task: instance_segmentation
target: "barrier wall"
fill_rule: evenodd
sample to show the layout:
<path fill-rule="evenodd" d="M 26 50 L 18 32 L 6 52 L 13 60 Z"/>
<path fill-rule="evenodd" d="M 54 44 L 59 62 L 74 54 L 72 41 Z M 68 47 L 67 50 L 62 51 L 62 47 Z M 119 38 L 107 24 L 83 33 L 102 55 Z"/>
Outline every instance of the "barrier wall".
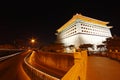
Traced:
<path fill-rule="evenodd" d="M 24 58 L 24 62 L 23 67 L 25 71 L 30 78 L 32 80 L 61 80 L 57 78 L 46 73 L 41 71 L 34 67 L 30 64 L 29 63 L 29 58 L 30 58 L 32 54 L 35 55 L 33 53 L 35 52 L 29 54 Z"/>
<path fill-rule="evenodd" d="M 48 80 L 59 80 L 57 79 L 65 80 L 85 80 L 86 78 L 87 61 L 87 52 L 85 51 L 81 51 L 83 52 L 79 52 L 68 54 L 62 53 L 60 54 L 56 53 L 40 52 L 35 52 L 33 53 L 26 59 L 28 63 L 29 64 L 35 67 L 37 67 L 33 65 L 37 65 L 38 68 L 38 66 L 42 66 L 47 67 L 42 69 L 46 69 L 46 72 L 48 69 L 48 74 L 46 74 L 46 75 L 51 74 L 49 75 L 53 76 L 53 78 L 55 77 L 56 79 L 49 79 L 49 77 L 45 77 L 45 75 L 44 76 L 45 79 Z M 36 72 L 38 72 L 38 71 L 27 65 L 25 65 L 27 70 L 25 71 L 31 71 L 31 72 L 34 76 L 35 74 L 38 76 L 44 75 L 41 73 L 41 74 Z M 36 78 L 35 80 L 37 80 Z"/>
<path fill-rule="evenodd" d="M 36 62 L 41 65 L 45 65 L 51 67 L 55 69 L 57 69 L 67 72 L 74 64 L 74 58 L 73 54 L 66 54 L 60 53 L 62 54 L 58 53 L 51 53 L 47 52 L 49 53 L 45 52 L 47 53 L 43 52 L 38 52 L 40 53 L 36 53 L 35 58 L 36 58 Z"/>

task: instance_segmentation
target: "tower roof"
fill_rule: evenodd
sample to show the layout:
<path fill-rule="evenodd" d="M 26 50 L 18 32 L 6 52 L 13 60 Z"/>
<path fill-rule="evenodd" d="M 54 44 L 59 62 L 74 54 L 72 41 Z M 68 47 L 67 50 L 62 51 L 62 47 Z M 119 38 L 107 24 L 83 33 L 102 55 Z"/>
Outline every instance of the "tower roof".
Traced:
<path fill-rule="evenodd" d="M 108 22 L 99 20 L 88 17 L 81 15 L 83 14 L 78 14 L 77 12 L 77 14 L 73 16 L 70 20 L 61 27 L 58 29 L 56 30 L 59 32 L 60 32 L 66 28 L 66 27 L 72 23 L 77 19 L 78 19 L 88 22 L 101 25 L 106 26 L 108 26 L 106 25 L 110 23 Z"/>

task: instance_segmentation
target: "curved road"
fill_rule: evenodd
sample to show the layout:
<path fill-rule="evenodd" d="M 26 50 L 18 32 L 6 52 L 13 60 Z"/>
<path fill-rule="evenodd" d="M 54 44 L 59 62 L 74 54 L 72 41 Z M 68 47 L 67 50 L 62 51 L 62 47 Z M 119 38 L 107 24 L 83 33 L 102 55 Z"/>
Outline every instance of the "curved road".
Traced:
<path fill-rule="evenodd" d="M 113 60 L 109 58 L 103 57 L 94 56 L 90 56 L 88 57 L 87 74 L 87 80 L 120 80 L 120 62 Z M 24 52 L 20 54 L 13 57 L 9 58 L 6 60 L 0 62 L 0 80 L 31 80 L 24 71 L 22 66 L 24 59 L 28 52 Z"/>
<path fill-rule="evenodd" d="M 0 62 L 0 80 L 30 80 L 30 79 L 24 71 L 22 66 L 24 59 L 25 56 L 27 55 L 28 51 L 26 52 L 24 52 L 20 54 L 13 57 L 12 57 Z"/>

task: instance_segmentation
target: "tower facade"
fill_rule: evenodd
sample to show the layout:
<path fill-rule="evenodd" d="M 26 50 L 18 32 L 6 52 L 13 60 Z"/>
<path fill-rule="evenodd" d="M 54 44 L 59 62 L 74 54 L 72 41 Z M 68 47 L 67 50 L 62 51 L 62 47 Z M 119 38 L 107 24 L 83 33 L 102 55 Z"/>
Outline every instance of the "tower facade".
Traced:
<path fill-rule="evenodd" d="M 75 48 L 78 49 L 80 45 L 85 44 L 93 44 L 94 48 L 93 47 L 93 51 L 97 51 L 97 45 L 103 44 L 101 43 L 107 39 L 105 38 L 112 37 L 110 30 L 110 28 L 113 28 L 109 26 L 106 25 L 110 22 L 107 22 L 99 20 L 84 16 L 80 14 L 77 14 L 75 15 L 66 23 L 58 29 L 57 30 L 57 38 L 58 42 L 63 43 L 65 47 L 72 45 L 74 45 Z"/>

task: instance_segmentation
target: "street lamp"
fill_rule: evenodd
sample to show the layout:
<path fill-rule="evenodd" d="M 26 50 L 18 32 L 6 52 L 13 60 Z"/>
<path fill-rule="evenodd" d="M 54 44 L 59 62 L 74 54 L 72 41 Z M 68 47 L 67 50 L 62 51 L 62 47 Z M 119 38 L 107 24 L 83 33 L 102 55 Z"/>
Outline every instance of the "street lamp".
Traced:
<path fill-rule="evenodd" d="M 32 38 L 31 41 L 32 45 L 33 44 L 35 43 L 35 39 Z"/>
<path fill-rule="evenodd" d="M 35 48 L 35 45 L 36 41 L 33 37 L 30 41 L 32 49 L 33 48 Z"/>

